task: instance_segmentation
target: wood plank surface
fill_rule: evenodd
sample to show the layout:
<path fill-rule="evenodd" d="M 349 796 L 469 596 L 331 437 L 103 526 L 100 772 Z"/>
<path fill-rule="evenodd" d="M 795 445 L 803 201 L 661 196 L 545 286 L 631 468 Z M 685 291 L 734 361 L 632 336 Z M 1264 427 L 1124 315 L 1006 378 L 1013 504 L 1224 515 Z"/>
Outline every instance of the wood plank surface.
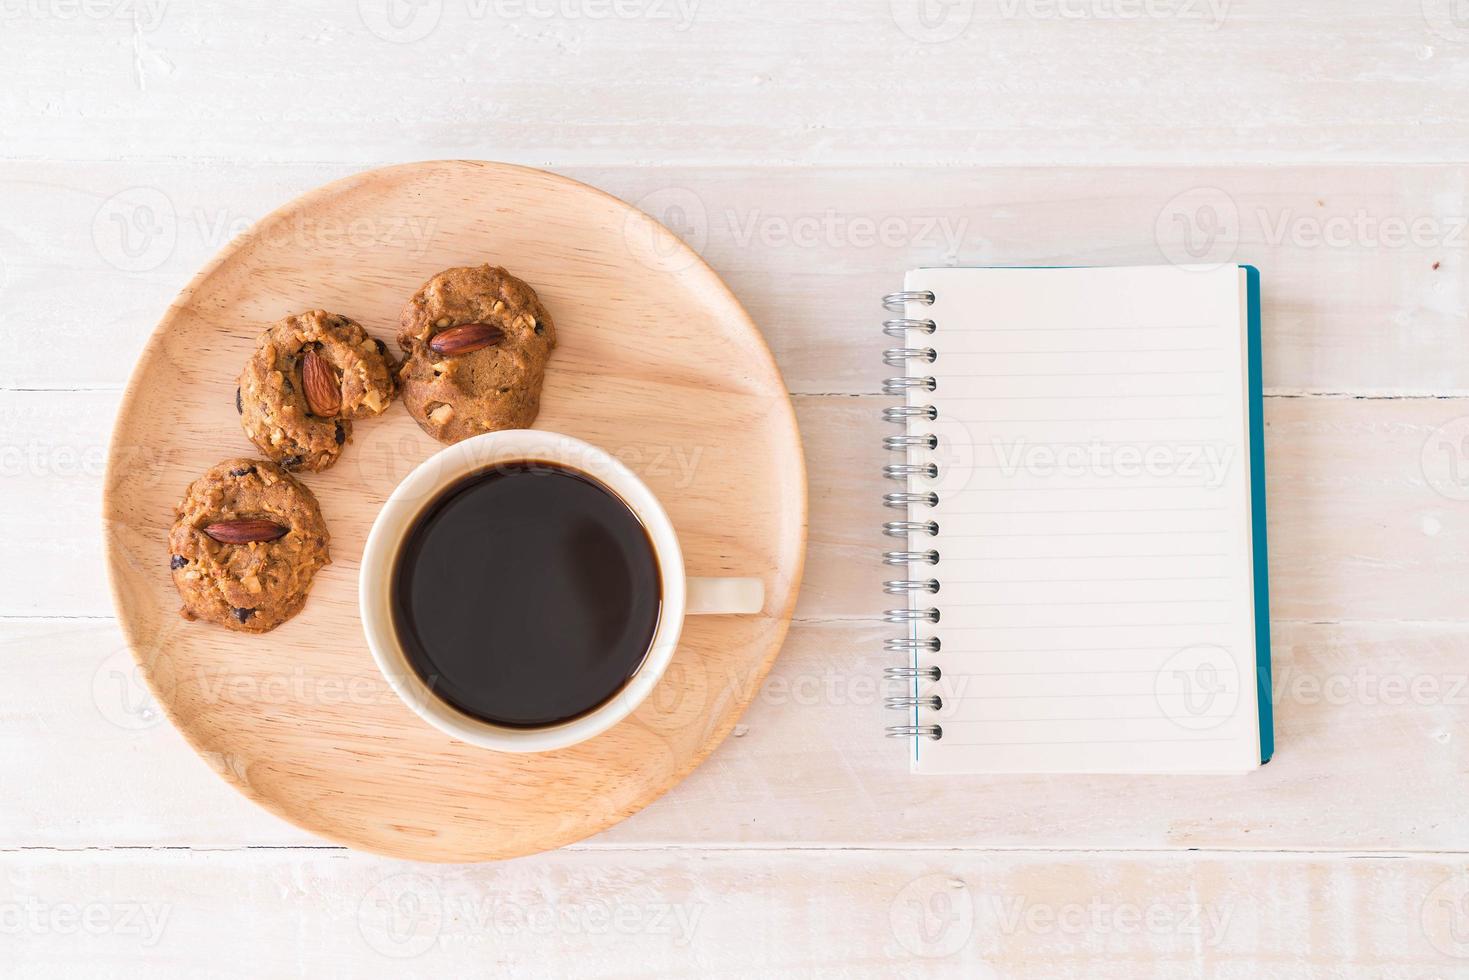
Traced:
<path fill-rule="evenodd" d="M 137 2 L 15 4 L 3 48 L 14 89 L 0 104 L 0 132 L 26 134 L 7 153 L 21 158 L 380 162 L 413 157 L 477 156 L 541 165 L 715 163 L 742 165 L 1107 165 L 1151 162 L 1416 161 L 1465 158 L 1469 133 L 1462 97 L 1467 31 L 1452 0 L 1300 0 L 1287 4 L 1258 0 L 963 0 L 930 6 L 915 0 L 849 0 L 840 4 L 687 0 L 433 0 L 419 4 L 297 2 L 263 19 L 249 6 Z"/>
<path fill-rule="evenodd" d="M 1266 401 L 1267 478 L 1273 618 L 1277 621 L 1465 620 L 1459 576 L 1469 561 L 1464 516 L 1469 505 L 1469 398 L 1269 397 Z M 100 499 L 100 459 L 117 394 L 110 391 L 70 392 L 0 391 L 0 432 L 15 470 L 4 479 L 10 506 L 0 513 L 0 528 L 24 559 L 0 565 L 0 616 L 109 616 L 97 525 L 76 516 L 97 511 Z M 798 396 L 795 400 L 806 453 L 811 507 L 808 564 L 796 615 L 808 620 L 875 618 L 881 605 L 882 494 L 880 397 Z M 127 449 L 144 464 L 160 465 L 157 446 L 146 439 Z M 232 437 L 240 452 L 250 451 L 242 435 Z M 691 443 L 685 458 L 694 459 L 700 446 Z"/>
<path fill-rule="evenodd" d="M 907 267 L 955 264 L 1141 264 L 1197 260 L 1251 262 L 1263 270 L 1265 384 L 1275 393 L 1469 394 L 1469 354 L 1461 340 L 1469 317 L 1469 166 L 1413 166 L 1332 166 L 888 169 L 677 167 L 569 167 L 562 172 L 628 200 L 674 229 L 722 275 L 768 338 L 793 393 L 876 393 L 881 376 L 880 294 L 898 288 Z M 0 159 L 0 300 L 0 316 L 31 339 L 0 364 L 0 388 L 117 387 L 125 382 L 136 351 L 193 272 L 267 213 L 303 191 L 361 168 L 340 164 L 272 164 L 233 168 L 168 161 L 46 164 Z M 434 214 L 414 211 L 375 224 L 303 223 L 272 233 L 285 246 L 299 240 L 428 251 L 444 229 Z M 100 339 L 97 344 L 75 345 L 69 332 L 82 324 Z"/>
<path fill-rule="evenodd" d="M 1463 975 L 1466 953 L 1461 904 L 1469 889 L 1469 871 L 1461 857 L 1359 855 L 1329 862 L 1310 855 L 971 852 L 923 849 L 810 853 L 749 850 L 562 852 L 493 865 L 437 866 L 380 861 L 347 852 L 27 852 L 6 854 L 11 899 L 0 906 L 0 947 L 19 977 L 75 976 L 154 977 L 159 969 L 182 975 L 249 977 L 310 974 L 326 966 L 336 976 L 434 976 L 926 977 L 1039 980 L 1285 976 L 1310 980 L 1402 980 Z"/>
<path fill-rule="evenodd" d="M 1469 800 L 1462 776 L 1469 733 L 1469 670 L 1462 661 L 1469 624 L 1277 624 L 1274 631 L 1278 756 L 1249 777 L 961 777 L 922 780 L 908 775 L 904 745 L 879 737 L 886 718 L 879 624 L 798 623 L 735 733 L 675 791 L 582 847 L 715 846 L 869 847 L 874 845 L 1049 848 L 1469 851 L 1469 833 L 1461 817 Z M 0 771 L 6 785 L 28 787 L 0 812 L 0 842 L 21 847 L 153 846 L 228 847 L 314 843 L 313 838 L 260 810 L 223 785 L 157 711 L 111 622 L 4 621 L 0 658 L 17 682 L 0 689 L 0 717 L 7 722 Z M 262 691 L 266 698 L 304 690 L 314 697 L 350 704 L 350 690 L 338 677 L 286 671 Z"/>

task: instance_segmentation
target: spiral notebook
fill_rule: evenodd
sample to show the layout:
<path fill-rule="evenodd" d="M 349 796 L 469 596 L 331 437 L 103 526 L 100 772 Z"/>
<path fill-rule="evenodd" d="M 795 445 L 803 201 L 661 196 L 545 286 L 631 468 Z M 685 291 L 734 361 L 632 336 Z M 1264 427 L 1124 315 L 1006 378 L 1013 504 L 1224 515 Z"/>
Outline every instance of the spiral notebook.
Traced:
<path fill-rule="evenodd" d="M 888 734 L 913 739 L 912 769 L 920 773 L 1101 772 L 1244 772 L 1265 763 L 1273 752 L 1265 533 L 1258 271 L 1247 266 L 1164 267 L 919 269 L 907 274 L 904 291 L 884 297 L 886 333 L 903 345 L 885 350 L 885 363 L 904 372 L 884 382 L 885 393 L 904 399 L 883 414 L 897 429 L 883 440 L 890 456 L 884 475 L 898 484 L 883 501 L 898 512 L 883 530 L 896 541 L 883 560 L 905 576 L 886 581 L 886 593 L 908 600 L 884 617 L 906 631 L 885 644 L 900 661 L 885 672 L 904 691 L 886 702 L 907 717 Z"/>

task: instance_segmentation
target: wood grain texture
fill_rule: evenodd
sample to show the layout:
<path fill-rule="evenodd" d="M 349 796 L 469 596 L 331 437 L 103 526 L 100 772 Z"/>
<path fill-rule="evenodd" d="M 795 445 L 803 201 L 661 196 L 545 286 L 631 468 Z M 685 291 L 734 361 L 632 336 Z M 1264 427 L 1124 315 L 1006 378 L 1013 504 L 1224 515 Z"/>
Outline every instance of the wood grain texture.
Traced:
<path fill-rule="evenodd" d="M 1126 854 L 880 850 L 824 853 L 672 850 L 550 854 L 491 866 L 432 866 L 321 852 L 8 854 L 7 876 L 18 898 L 7 906 L 5 945 L 20 977 L 95 975 L 153 978 L 160 971 L 226 977 L 305 975 L 432 977 L 436 976 L 907 977 L 1060 980 L 1271 976 L 1320 980 L 1398 980 L 1462 976 L 1468 953 L 1461 902 L 1469 889 L 1469 871 L 1460 857 L 1361 855 L 1334 862 L 1310 855 Z"/>
<path fill-rule="evenodd" d="M 904 745 L 877 737 L 886 715 L 880 623 L 797 623 L 733 734 L 678 787 L 633 817 L 576 848 L 719 847 L 831 849 L 876 847 L 1279 850 L 1319 852 L 1397 851 L 1462 853 L 1469 850 L 1469 832 L 1462 817 L 1469 798 L 1461 777 L 1469 735 L 1469 669 L 1462 660 L 1469 624 L 1277 623 L 1274 630 L 1278 755 L 1270 765 L 1246 778 L 1174 777 L 961 777 L 917 780 L 908 773 Z M 34 620 L 4 622 L 0 663 L 15 682 L 0 688 L 0 714 L 11 737 L 0 746 L 5 784 L 28 787 L 0 812 L 3 846 L 32 848 L 293 846 L 321 842 L 234 794 L 202 763 L 152 702 L 115 624 Z M 345 700 L 346 686 L 320 691 Z"/>
<path fill-rule="evenodd" d="M 684 776 L 728 733 L 779 650 L 795 604 L 806 544 L 805 482 L 794 415 L 769 350 L 717 276 L 646 216 L 591 188 L 536 170 L 474 163 L 443 162 L 382 169 L 327 185 L 276 212 L 199 274 L 170 309 L 140 358 L 117 414 L 102 499 L 111 585 L 123 631 L 159 704 L 217 772 L 258 803 L 322 836 L 375 852 L 424 860 L 487 860 L 551 849 L 593 834 L 641 808 Z M 432 729 L 411 713 L 372 666 L 356 611 L 358 566 L 371 520 L 403 476 L 440 448 L 401 410 L 357 427 L 341 462 L 306 481 L 321 501 L 332 531 L 333 564 L 317 576 L 306 610 L 265 637 L 244 635 L 180 620 L 163 544 L 179 489 L 242 441 L 231 387 L 263 324 L 306 307 L 345 312 L 379 336 L 390 336 L 397 311 L 419 283 L 442 268 L 486 261 L 505 262 L 534 286 L 558 323 L 559 344 L 547 375 L 538 427 L 588 440 L 624 460 L 664 501 L 693 575 L 758 574 L 766 583 L 767 610 L 761 615 L 691 619 L 660 685 L 629 719 L 594 739 L 554 752 L 518 755 L 481 750 Z M 324 227 L 384 226 L 409 213 L 436 217 L 440 231 L 423 251 L 373 248 L 323 234 Z"/>
<path fill-rule="evenodd" d="M 689 0 L 434 0 L 420 4 L 298 2 L 265 19 L 246 6 L 140 2 L 84 5 L 93 15 L 46 3 L 16 4 L 1 48 L 16 91 L 55 92 L 51 97 L 0 100 L 0 132 L 28 134 L 5 155 L 47 159 L 202 159 L 379 162 L 393 159 L 473 156 L 533 164 L 984 165 L 1463 160 L 1469 153 L 1469 115 L 1461 97 L 1468 38 L 1451 0 L 1297 0 L 1160 0 L 1135 4 L 1095 0 L 967 0 L 926 6 L 915 0 L 848 0 L 839 4 Z M 61 85 L 55 66 L 72 66 Z"/>
<path fill-rule="evenodd" d="M 1322 166 L 1070 169 L 1053 167 L 883 168 L 579 167 L 563 171 L 635 204 L 672 228 L 729 283 L 771 344 L 791 391 L 812 394 L 877 393 L 881 338 L 876 296 L 895 285 L 907 267 L 958 264 L 1150 264 L 1191 258 L 1190 247 L 1214 261 L 1246 261 L 1263 269 L 1264 381 L 1269 392 L 1395 395 L 1469 394 L 1469 355 L 1461 339 L 1469 322 L 1469 168 L 1459 166 Z M 140 349 L 161 310 L 202 264 L 270 211 L 302 191 L 353 172 L 353 166 L 286 164 L 232 168 L 175 162 L 42 164 L 0 161 L 1 317 L 27 329 L 31 340 L 0 363 L 0 388 L 120 387 L 128 377 L 132 351 Z M 421 252 L 436 235 L 434 216 L 410 213 L 378 226 L 302 228 L 302 233 Z M 85 322 L 109 343 L 77 348 L 63 328 Z"/>
<path fill-rule="evenodd" d="M 1467 615 L 1456 583 L 1465 561 L 1464 494 L 1469 494 L 1469 460 L 1457 438 L 1469 415 L 1469 398 L 1267 397 L 1267 478 L 1273 618 L 1279 621 L 1464 621 Z M 0 615 L 108 616 L 100 542 L 93 527 L 71 516 L 100 506 L 104 432 L 118 402 L 116 392 L 0 392 L 0 437 L 16 449 L 5 492 L 15 505 L 0 512 L 0 531 L 34 561 L 0 564 Z M 804 442 L 811 500 L 809 559 L 797 613 L 803 619 L 873 618 L 880 602 L 882 494 L 880 397 L 795 397 Z M 187 462 L 152 438 L 114 450 L 134 456 L 165 484 L 168 495 L 181 492 L 188 480 Z M 360 460 L 387 467 L 392 448 L 364 424 Z M 689 477 L 671 449 L 660 467 L 674 483 Z M 249 444 L 230 432 L 229 452 L 249 452 Z M 698 443 L 681 445 L 683 467 L 693 460 Z"/>

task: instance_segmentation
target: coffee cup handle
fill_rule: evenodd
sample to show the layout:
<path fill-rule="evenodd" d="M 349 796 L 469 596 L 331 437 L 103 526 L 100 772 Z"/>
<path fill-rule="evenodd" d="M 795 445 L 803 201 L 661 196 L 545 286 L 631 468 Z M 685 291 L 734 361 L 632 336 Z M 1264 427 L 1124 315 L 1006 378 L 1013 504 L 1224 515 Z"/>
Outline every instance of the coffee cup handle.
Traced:
<path fill-rule="evenodd" d="M 689 577 L 686 581 L 687 592 L 686 615 L 736 614 L 760 613 L 764 606 L 764 587 L 762 579 L 734 577 Z"/>

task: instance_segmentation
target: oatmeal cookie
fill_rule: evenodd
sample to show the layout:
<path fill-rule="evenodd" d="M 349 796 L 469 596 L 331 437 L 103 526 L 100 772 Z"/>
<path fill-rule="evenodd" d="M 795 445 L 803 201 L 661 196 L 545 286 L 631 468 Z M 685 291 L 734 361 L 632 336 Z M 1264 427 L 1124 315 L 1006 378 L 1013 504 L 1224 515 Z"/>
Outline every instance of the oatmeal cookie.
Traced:
<path fill-rule="evenodd" d="M 174 583 L 184 601 L 181 613 L 186 620 L 203 619 L 237 631 L 261 633 L 272 630 L 301 610 L 316 572 L 330 561 L 329 534 L 314 495 L 277 464 L 249 459 L 232 459 L 217 464 L 191 484 L 177 508 L 169 539 L 170 566 Z"/>
<path fill-rule="evenodd" d="M 475 267 L 456 267 L 440 272 L 416 292 L 401 312 L 398 342 L 407 355 L 398 375 L 405 405 L 420 427 L 441 442 L 452 443 L 483 432 L 530 427 L 538 413 L 545 367 L 556 342 L 554 322 L 531 287 L 502 268 L 487 264 Z"/>
<path fill-rule="evenodd" d="M 383 343 L 370 337 L 359 324 L 347 317 L 318 309 L 283 318 L 266 329 L 240 376 L 235 402 L 245 433 L 263 453 L 289 470 L 321 471 L 334 464 L 351 434 L 351 420 L 378 415 L 386 410 L 395 392 L 394 365 Z"/>

